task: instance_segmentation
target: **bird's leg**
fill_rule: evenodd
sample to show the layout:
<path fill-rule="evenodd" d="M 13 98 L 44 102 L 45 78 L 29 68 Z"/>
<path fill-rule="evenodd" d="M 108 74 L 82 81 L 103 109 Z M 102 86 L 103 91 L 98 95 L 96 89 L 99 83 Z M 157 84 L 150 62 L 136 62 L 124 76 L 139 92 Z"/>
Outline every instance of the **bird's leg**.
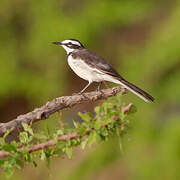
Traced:
<path fill-rule="evenodd" d="M 100 91 L 100 88 L 102 84 L 102 83 L 101 81 L 98 85 L 98 86 L 96 90 L 96 91 Z"/>
<path fill-rule="evenodd" d="M 89 82 L 78 94 L 82 94 L 91 84 L 93 82 Z"/>
<path fill-rule="evenodd" d="M 106 88 L 110 88 L 109 87 L 106 82 L 107 81 L 103 81 L 104 84 Z"/>

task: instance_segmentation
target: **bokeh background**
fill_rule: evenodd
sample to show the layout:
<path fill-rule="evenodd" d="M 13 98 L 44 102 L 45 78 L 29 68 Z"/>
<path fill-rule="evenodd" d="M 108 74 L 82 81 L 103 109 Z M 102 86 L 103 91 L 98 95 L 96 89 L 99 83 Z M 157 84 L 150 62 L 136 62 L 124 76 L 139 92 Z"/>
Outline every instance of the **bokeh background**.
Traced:
<path fill-rule="evenodd" d="M 115 179 L 180 179 L 180 62 L 180 0 L 174 0 L 93 0 L 26 0 L 1 0 L 0 11 L 0 122 L 6 122 L 14 118 L 18 115 L 29 111 L 38 106 L 42 105 L 47 101 L 59 96 L 68 95 L 80 91 L 86 82 L 75 75 L 68 67 L 64 50 L 51 44 L 52 41 L 59 41 L 70 38 L 78 39 L 88 48 L 101 55 L 113 65 L 122 76 L 152 94 L 156 100 L 154 104 L 147 104 L 130 93 L 123 97 L 123 102 L 136 104 L 138 110 L 136 114 L 129 117 L 131 121 L 131 128 L 123 141 L 123 152 L 119 150 L 119 141 L 115 138 L 108 142 L 88 148 L 83 151 L 78 148 L 75 149 L 74 158 L 70 161 L 66 156 L 53 159 L 50 169 L 46 168 L 46 163 L 41 162 L 37 168 L 27 164 L 23 170 L 17 170 L 13 176 L 12 180 L 31 179 L 37 180 L 42 179 L 94 179 L 98 180 Z M 77 119 L 77 111 L 92 111 L 95 104 L 85 104 L 63 111 L 61 117 L 65 123 L 71 123 L 72 119 Z M 48 120 L 36 124 L 34 128 L 38 129 L 49 128 L 52 132 L 57 126 L 58 116 L 55 115 Z M 1 171 L 0 179 L 5 179 L 4 175 Z M 95 85 L 87 90 L 95 89 Z"/>

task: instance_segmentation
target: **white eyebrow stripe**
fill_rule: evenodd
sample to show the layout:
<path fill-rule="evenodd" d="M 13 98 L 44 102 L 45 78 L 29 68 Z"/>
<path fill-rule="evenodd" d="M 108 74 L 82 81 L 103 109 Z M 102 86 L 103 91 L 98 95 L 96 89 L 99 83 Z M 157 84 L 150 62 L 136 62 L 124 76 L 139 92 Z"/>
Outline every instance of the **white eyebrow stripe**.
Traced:
<path fill-rule="evenodd" d="M 79 42 L 71 40 L 65 40 L 61 42 L 64 44 L 68 44 L 70 42 L 75 45 L 81 46 L 81 44 Z"/>

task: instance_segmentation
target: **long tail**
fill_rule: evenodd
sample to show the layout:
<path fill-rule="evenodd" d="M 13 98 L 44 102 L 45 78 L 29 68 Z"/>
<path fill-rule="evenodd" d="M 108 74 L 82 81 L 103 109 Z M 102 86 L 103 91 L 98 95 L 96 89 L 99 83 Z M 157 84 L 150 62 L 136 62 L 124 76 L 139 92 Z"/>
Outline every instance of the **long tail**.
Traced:
<path fill-rule="evenodd" d="M 119 84 L 123 86 L 127 89 L 129 90 L 136 95 L 146 102 L 150 102 L 149 101 L 153 102 L 154 100 L 154 98 L 150 95 L 141 89 L 129 82 L 124 79 L 119 79 Z"/>

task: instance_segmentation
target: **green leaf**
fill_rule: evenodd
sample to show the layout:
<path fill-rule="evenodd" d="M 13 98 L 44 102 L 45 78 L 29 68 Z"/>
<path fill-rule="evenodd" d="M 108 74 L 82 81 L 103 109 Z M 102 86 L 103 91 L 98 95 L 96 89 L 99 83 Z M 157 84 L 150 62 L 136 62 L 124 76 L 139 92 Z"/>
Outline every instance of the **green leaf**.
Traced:
<path fill-rule="evenodd" d="M 9 178 L 11 177 L 14 171 L 14 168 L 12 167 L 9 167 L 5 168 L 6 177 Z"/>
<path fill-rule="evenodd" d="M 86 128 L 82 127 L 78 130 L 78 134 L 81 136 L 83 136 L 86 132 Z"/>
<path fill-rule="evenodd" d="M 41 150 L 40 158 L 41 160 L 45 160 L 46 156 L 44 152 L 44 150 Z"/>
<path fill-rule="evenodd" d="M 0 146 L 2 146 L 5 142 L 3 137 L 1 137 L 0 140 Z"/>
<path fill-rule="evenodd" d="M 106 128 L 105 129 L 104 127 L 100 129 L 100 134 L 105 137 L 108 136 L 108 132 Z"/>
<path fill-rule="evenodd" d="M 2 148 L 4 150 L 8 152 L 15 151 L 16 151 L 16 146 L 12 143 L 10 144 L 4 144 Z"/>
<path fill-rule="evenodd" d="M 87 122 L 91 121 L 92 117 L 91 118 L 90 114 L 86 113 L 83 113 L 79 112 L 78 114 L 81 118 L 83 120 Z"/>
<path fill-rule="evenodd" d="M 44 151 L 46 156 L 47 163 L 47 167 L 50 168 L 50 164 L 51 160 L 50 158 L 51 156 L 51 152 L 49 148 Z"/>
<path fill-rule="evenodd" d="M 35 168 L 36 166 L 37 168 L 37 163 L 34 161 L 32 161 Z"/>
<path fill-rule="evenodd" d="M 78 143 L 77 139 L 71 139 L 71 143 L 73 146 L 77 146 L 78 144 Z"/>
<path fill-rule="evenodd" d="M 120 136 L 120 133 L 119 128 L 120 127 L 116 126 L 116 132 L 117 136 Z"/>
<path fill-rule="evenodd" d="M 57 132 L 58 137 L 59 136 L 62 136 L 64 134 L 62 130 L 60 128 Z"/>
<path fill-rule="evenodd" d="M 112 122 L 112 119 L 110 118 L 105 118 L 103 122 L 104 125 L 107 125 Z"/>
<path fill-rule="evenodd" d="M 0 168 L 3 168 L 3 166 L 6 161 L 5 159 L 0 159 Z"/>
<path fill-rule="evenodd" d="M 73 120 L 74 127 L 77 128 L 78 128 L 78 123 L 77 122 Z"/>
<path fill-rule="evenodd" d="M 23 162 L 21 160 L 17 159 L 16 160 L 16 167 L 20 169 L 22 169 L 24 166 Z"/>
<path fill-rule="evenodd" d="M 32 162 L 33 160 L 33 154 L 29 153 L 24 151 L 24 160 L 28 162 Z"/>
<path fill-rule="evenodd" d="M 21 132 L 19 136 L 20 142 L 24 144 L 28 142 L 28 136 L 27 132 Z"/>
<path fill-rule="evenodd" d="M 87 144 L 88 140 L 87 137 L 86 139 L 82 141 L 80 145 L 82 150 L 84 150 Z"/>
<path fill-rule="evenodd" d="M 60 149 L 62 149 L 66 144 L 67 143 L 63 141 L 59 141 L 58 143 L 57 141 L 57 147 Z"/>
<path fill-rule="evenodd" d="M 32 128 L 27 124 L 26 123 L 22 123 L 22 124 L 24 131 L 28 132 L 29 134 L 34 135 Z"/>
<path fill-rule="evenodd" d="M 88 139 L 88 144 L 89 148 L 95 141 L 96 143 L 96 132 L 95 131 L 91 131 L 89 136 Z"/>
<path fill-rule="evenodd" d="M 58 130 L 57 131 L 57 132 L 53 134 L 53 138 L 55 139 L 63 135 L 64 134 L 62 130 L 60 129 Z"/>
<path fill-rule="evenodd" d="M 66 147 L 65 152 L 70 160 L 71 158 L 72 160 L 73 154 L 72 147 Z"/>
<path fill-rule="evenodd" d="M 102 111 L 102 107 L 100 106 L 96 106 L 94 109 L 94 110 L 96 114 L 100 114 Z"/>
<path fill-rule="evenodd" d="M 3 136 L 4 141 L 5 139 L 11 131 L 12 130 L 7 130 Z"/>
<path fill-rule="evenodd" d="M 98 142 L 98 143 L 102 141 L 103 140 L 105 139 L 101 137 L 103 136 L 100 136 L 97 132 L 96 137 L 96 142 Z"/>
<path fill-rule="evenodd" d="M 51 135 L 50 130 L 50 129 L 48 125 L 46 125 L 46 132 L 49 137 L 50 137 L 50 133 Z"/>
<path fill-rule="evenodd" d="M 70 147 L 71 145 L 71 140 L 67 140 L 69 141 L 66 141 L 66 146 Z"/>
<path fill-rule="evenodd" d="M 101 123 L 100 119 L 97 119 L 94 125 L 94 127 L 97 131 L 98 130 L 101 128 Z"/>

